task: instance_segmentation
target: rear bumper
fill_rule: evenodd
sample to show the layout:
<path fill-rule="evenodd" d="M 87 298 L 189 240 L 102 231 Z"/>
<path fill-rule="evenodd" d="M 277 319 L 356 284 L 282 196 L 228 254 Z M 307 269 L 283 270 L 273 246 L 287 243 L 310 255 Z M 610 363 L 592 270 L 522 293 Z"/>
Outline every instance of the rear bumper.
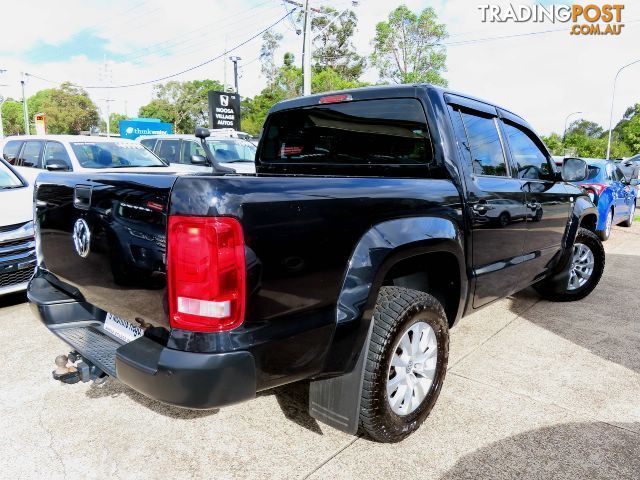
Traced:
<path fill-rule="evenodd" d="M 36 276 L 29 284 L 28 296 L 33 312 L 49 329 L 83 357 L 108 374 L 141 393 L 153 399 L 184 408 L 201 409 L 216 408 L 255 398 L 256 389 L 256 370 L 253 355 L 245 350 L 225 353 L 193 353 L 170 349 L 145 336 L 128 343 L 123 343 L 109 336 L 103 328 L 105 312 L 86 303 L 77 301 L 52 285 L 43 277 Z"/>

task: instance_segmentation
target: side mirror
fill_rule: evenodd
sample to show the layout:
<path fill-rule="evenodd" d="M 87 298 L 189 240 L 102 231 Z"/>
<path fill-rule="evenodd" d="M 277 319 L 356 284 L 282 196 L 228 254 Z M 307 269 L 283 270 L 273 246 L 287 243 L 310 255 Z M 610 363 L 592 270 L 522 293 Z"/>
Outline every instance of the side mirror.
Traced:
<path fill-rule="evenodd" d="M 204 139 L 210 136 L 210 130 L 206 128 L 202 127 L 196 127 L 195 130 L 195 135 L 197 138 Z"/>
<path fill-rule="evenodd" d="M 207 159 L 204 156 L 195 154 L 191 156 L 191 164 L 194 165 L 207 165 L 208 163 Z"/>
<path fill-rule="evenodd" d="M 562 169 L 562 179 L 567 182 L 577 182 L 582 181 L 586 179 L 588 174 L 588 164 L 584 160 L 577 158 L 565 158 Z"/>
<path fill-rule="evenodd" d="M 69 165 L 64 161 L 59 159 L 50 159 L 46 161 L 46 163 L 45 168 L 49 171 L 69 171 L 70 169 Z"/>

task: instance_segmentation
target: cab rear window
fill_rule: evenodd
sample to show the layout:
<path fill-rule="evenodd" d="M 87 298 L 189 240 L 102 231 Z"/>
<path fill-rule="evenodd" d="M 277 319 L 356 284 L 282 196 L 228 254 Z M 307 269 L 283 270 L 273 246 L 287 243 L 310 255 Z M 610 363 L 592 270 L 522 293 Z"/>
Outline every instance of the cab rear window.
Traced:
<path fill-rule="evenodd" d="M 417 166 L 429 164 L 433 160 L 432 146 L 422 105 L 417 99 L 387 99 L 338 103 L 281 111 L 271 115 L 267 124 L 259 157 L 264 164 L 383 166 L 398 165 Z"/>

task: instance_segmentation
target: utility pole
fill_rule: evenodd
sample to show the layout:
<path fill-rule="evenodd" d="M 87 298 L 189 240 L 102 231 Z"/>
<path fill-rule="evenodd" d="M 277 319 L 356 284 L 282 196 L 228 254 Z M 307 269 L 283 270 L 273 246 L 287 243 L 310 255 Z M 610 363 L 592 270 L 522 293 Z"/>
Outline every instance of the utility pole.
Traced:
<path fill-rule="evenodd" d="M 21 72 L 22 77 L 21 79 L 22 97 L 24 122 L 25 134 L 28 135 L 30 134 L 28 115 L 27 103 L 25 93 L 25 88 L 26 78 L 27 74 L 25 72 Z"/>
<path fill-rule="evenodd" d="M 2 107 L 5 99 L 1 94 L 0 96 L 0 138 L 1 140 L 4 136 L 3 126 L 2 117 Z M 0 75 L 2 75 L 6 73 L 6 69 L 0 69 Z M 1 86 L 5 86 L 7 85 L 3 84 Z"/>
<path fill-rule="evenodd" d="M 112 72 L 107 61 L 106 55 L 105 54 L 104 59 L 103 69 L 99 72 L 99 76 L 101 76 L 105 86 L 111 85 L 113 80 Z M 106 128 L 107 138 L 111 137 L 110 136 L 110 103 L 114 101 L 110 96 L 110 89 L 106 88 L 106 98 L 100 99 L 106 103 Z"/>
<path fill-rule="evenodd" d="M 307 96 L 311 94 L 311 20 L 309 0 L 305 0 L 304 15 L 303 51 L 302 56 L 303 88 L 303 95 Z"/>
<path fill-rule="evenodd" d="M 613 127 L 612 122 L 614 105 L 616 86 L 617 81 L 618 77 L 623 70 L 628 67 L 635 64 L 640 63 L 640 58 L 619 68 L 614 78 L 611 99 L 610 117 L 609 122 L 609 127 L 607 148 L 606 159 L 609 160 L 610 156 L 612 140 L 612 131 Z"/>
<path fill-rule="evenodd" d="M 242 57 L 236 56 L 230 56 L 229 59 L 233 62 L 234 66 L 234 75 L 235 93 L 239 95 L 238 82 L 238 61 L 240 61 Z"/>

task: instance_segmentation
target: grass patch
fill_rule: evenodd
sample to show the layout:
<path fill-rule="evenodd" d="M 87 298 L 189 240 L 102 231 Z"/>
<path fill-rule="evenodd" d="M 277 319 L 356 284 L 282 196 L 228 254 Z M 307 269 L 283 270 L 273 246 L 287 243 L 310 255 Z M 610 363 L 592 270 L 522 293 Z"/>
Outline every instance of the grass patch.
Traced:
<path fill-rule="evenodd" d="M 640 215 L 636 215 L 634 219 L 635 222 L 640 222 Z"/>

